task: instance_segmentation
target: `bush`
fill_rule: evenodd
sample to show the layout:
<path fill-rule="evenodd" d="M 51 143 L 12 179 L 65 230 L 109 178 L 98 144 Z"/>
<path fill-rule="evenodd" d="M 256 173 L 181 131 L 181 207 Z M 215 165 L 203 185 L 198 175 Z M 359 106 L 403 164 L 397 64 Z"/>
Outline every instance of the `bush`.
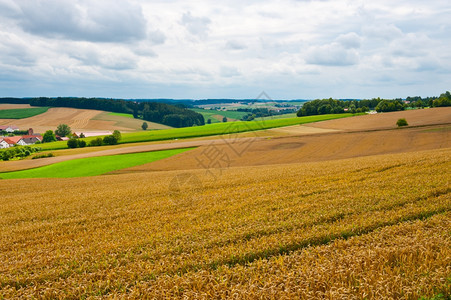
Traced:
<path fill-rule="evenodd" d="M 408 126 L 408 124 L 405 118 L 400 118 L 402 119 L 398 119 L 398 121 L 396 123 L 398 127 L 407 126 Z"/>
<path fill-rule="evenodd" d="M 78 146 L 79 148 L 83 148 L 86 147 L 86 141 L 82 140 L 78 140 Z"/>
<path fill-rule="evenodd" d="M 70 148 L 77 148 L 78 146 L 78 140 L 74 138 L 72 138 L 67 141 L 67 146 Z"/>
<path fill-rule="evenodd" d="M 118 143 L 118 139 L 113 135 L 108 135 L 103 138 L 103 143 L 107 145 L 114 145 Z"/>
<path fill-rule="evenodd" d="M 90 141 L 89 146 L 102 146 L 103 144 L 103 142 L 102 138 L 99 137 L 95 139 Z"/>

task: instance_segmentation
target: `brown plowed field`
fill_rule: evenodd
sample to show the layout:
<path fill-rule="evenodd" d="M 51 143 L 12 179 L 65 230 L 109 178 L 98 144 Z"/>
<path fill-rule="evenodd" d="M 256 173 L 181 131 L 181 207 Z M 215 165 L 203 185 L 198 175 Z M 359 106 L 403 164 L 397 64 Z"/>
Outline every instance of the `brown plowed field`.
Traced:
<path fill-rule="evenodd" d="M 439 124 L 447 124 L 451 123 L 451 107 L 441 107 L 439 108 L 435 108 L 412 110 L 376 114 L 372 115 L 366 115 L 349 118 L 330 120 L 304 125 L 307 126 L 319 128 L 343 130 L 349 131 L 358 130 L 371 130 L 396 128 L 396 121 L 401 118 L 405 118 L 410 126 L 434 125 Z"/>
<path fill-rule="evenodd" d="M 451 126 L 432 126 L 423 127 L 363 132 L 344 132 L 265 139 L 258 138 L 252 139 L 221 142 L 212 141 L 208 144 L 187 152 L 156 162 L 119 171 L 115 173 L 172 170 L 204 169 L 208 170 L 213 169 L 220 170 L 235 166 L 247 166 L 281 164 L 322 161 L 392 153 L 398 153 L 451 147 Z"/>

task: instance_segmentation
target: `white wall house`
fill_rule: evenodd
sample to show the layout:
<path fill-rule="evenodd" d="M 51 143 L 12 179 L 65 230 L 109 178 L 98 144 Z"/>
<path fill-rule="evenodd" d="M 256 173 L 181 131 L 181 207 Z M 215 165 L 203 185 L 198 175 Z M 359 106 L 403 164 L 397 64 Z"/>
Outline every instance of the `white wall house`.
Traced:
<path fill-rule="evenodd" d="M 7 143 L 4 139 L 0 139 L 0 147 L 1 149 L 5 148 L 9 148 L 10 147 L 9 143 Z"/>

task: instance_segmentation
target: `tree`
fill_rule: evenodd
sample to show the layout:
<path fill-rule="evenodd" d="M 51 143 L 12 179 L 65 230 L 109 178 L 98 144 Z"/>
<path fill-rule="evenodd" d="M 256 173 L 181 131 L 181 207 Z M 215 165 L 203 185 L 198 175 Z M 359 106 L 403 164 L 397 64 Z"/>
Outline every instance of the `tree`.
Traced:
<path fill-rule="evenodd" d="M 211 124 L 211 119 L 208 119 L 207 122 L 207 124 Z"/>
<path fill-rule="evenodd" d="M 55 134 L 61 137 L 69 136 L 71 133 L 71 128 L 66 124 L 59 124 L 57 127 L 56 131 L 55 129 Z"/>
<path fill-rule="evenodd" d="M 224 116 L 222 120 L 222 122 L 227 122 L 227 117 Z"/>
<path fill-rule="evenodd" d="M 44 143 L 56 141 L 56 137 L 53 131 L 52 130 L 48 130 L 44 133 L 42 141 Z"/>
<path fill-rule="evenodd" d="M 85 137 L 84 133 L 80 133 L 79 138 L 85 138 Z"/>
<path fill-rule="evenodd" d="M 143 122 L 142 126 L 141 126 L 143 130 L 147 130 L 148 126 L 147 122 Z"/>
<path fill-rule="evenodd" d="M 408 124 L 405 118 L 400 118 L 402 119 L 398 119 L 397 123 L 396 123 L 398 127 L 407 126 L 408 126 Z"/>
<path fill-rule="evenodd" d="M 103 138 L 103 143 L 107 145 L 114 145 L 118 143 L 118 141 L 114 135 L 108 135 Z"/>
<path fill-rule="evenodd" d="M 121 135 L 120 131 L 118 130 L 114 130 L 114 131 L 112 135 L 117 139 L 115 140 L 120 141 L 122 136 Z"/>
<path fill-rule="evenodd" d="M 67 141 L 67 146 L 70 148 L 77 148 L 78 146 L 78 140 L 76 138 L 72 138 Z"/>

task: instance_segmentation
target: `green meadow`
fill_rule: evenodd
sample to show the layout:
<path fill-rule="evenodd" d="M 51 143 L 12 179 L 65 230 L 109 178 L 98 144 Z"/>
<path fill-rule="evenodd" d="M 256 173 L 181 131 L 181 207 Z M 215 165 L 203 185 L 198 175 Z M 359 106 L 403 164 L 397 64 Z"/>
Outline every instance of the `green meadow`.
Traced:
<path fill-rule="evenodd" d="M 111 112 L 107 114 L 109 115 L 116 116 L 120 116 L 130 118 L 134 119 L 133 114 L 123 113 L 122 113 Z"/>
<path fill-rule="evenodd" d="M 46 112 L 50 108 L 48 107 L 37 107 L 35 108 L 11 109 L 0 110 L 0 119 L 20 119 L 32 117 Z"/>
<path fill-rule="evenodd" d="M 190 109 L 203 115 L 205 120 L 205 123 L 207 123 L 207 120 L 210 119 L 212 123 L 221 123 L 222 121 L 218 120 L 212 116 L 217 115 L 218 115 L 229 118 L 239 120 L 245 115 L 249 113 L 245 112 L 242 112 L 230 110 L 228 111 L 222 111 L 206 109 L 192 108 L 190 108 Z"/>
<path fill-rule="evenodd" d="M 78 177 L 95 176 L 118 170 L 148 163 L 159 160 L 193 149 L 194 148 L 184 148 L 182 149 L 176 149 L 157 151 L 136 153 L 105 156 L 94 157 L 71 160 L 57 163 L 37 168 L 25 170 L 4 173 L 0 173 L 0 178 L 5 179 L 32 178 L 67 178 Z"/>

